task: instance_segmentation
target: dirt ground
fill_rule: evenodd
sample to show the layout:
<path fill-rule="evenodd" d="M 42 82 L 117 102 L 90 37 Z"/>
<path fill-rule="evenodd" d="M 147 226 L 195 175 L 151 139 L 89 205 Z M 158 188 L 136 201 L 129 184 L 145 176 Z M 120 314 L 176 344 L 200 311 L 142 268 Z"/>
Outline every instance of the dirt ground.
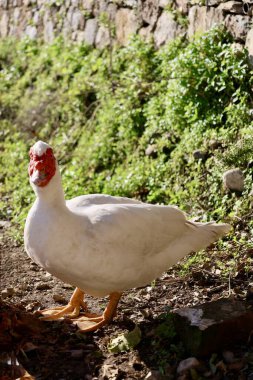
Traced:
<path fill-rule="evenodd" d="M 2 373 L 7 373 L 6 377 L 0 375 L 0 379 L 12 379 L 16 377 L 8 372 L 10 365 L 3 364 L 7 354 L 19 362 L 36 380 L 127 379 L 161 380 L 170 379 L 189 380 L 208 379 L 216 380 L 223 379 L 252 380 L 253 376 L 252 361 L 253 363 L 252 342 L 248 340 L 234 347 L 215 353 L 206 358 L 196 358 L 197 364 L 186 370 L 180 372 L 180 363 L 192 355 L 184 352 L 184 348 L 176 336 L 169 337 L 159 327 L 164 322 L 168 312 L 180 308 L 214 300 L 233 292 L 234 296 L 244 298 L 252 279 L 252 274 L 238 276 L 236 280 L 229 283 L 222 280 L 218 274 L 204 269 L 193 269 L 187 277 L 179 277 L 179 267 L 174 267 L 153 284 L 144 288 L 131 290 L 123 295 L 119 304 L 117 317 L 111 324 L 94 333 L 80 334 L 75 326 L 67 320 L 55 322 L 43 322 L 43 331 L 34 335 L 24 334 L 27 338 L 22 340 L 22 349 L 8 349 L 0 351 L 0 359 L 2 359 Z M 1 253 L 0 271 L 2 299 L 5 306 L 2 311 L 13 313 L 12 306 L 23 312 L 32 312 L 49 306 L 66 304 L 73 291 L 72 287 L 56 279 L 32 262 L 25 253 L 22 246 L 17 246 L 9 239 L 5 237 L 2 230 L 0 247 Z M 123 333 L 133 330 L 137 324 L 141 331 L 141 341 L 132 351 L 117 353 L 109 353 L 108 346 L 109 341 Z M 87 298 L 90 309 L 95 312 L 102 312 L 108 299 L 95 299 L 88 296 Z"/>

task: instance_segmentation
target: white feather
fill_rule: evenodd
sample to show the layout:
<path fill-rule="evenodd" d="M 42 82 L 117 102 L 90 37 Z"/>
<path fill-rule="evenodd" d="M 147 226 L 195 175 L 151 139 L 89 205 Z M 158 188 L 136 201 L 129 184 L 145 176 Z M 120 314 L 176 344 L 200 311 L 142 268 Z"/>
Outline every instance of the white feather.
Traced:
<path fill-rule="evenodd" d="M 37 200 L 28 214 L 25 230 L 25 246 L 29 256 L 49 272 L 64 281 L 73 285 L 94 296 L 103 296 L 115 291 L 121 292 L 127 289 L 146 285 L 159 276 L 188 253 L 202 249 L 229 231 L 230 226 L 226 224 L 204 223 L 195 223 L 186 220 L 184 213 L 175 207 L 146 204 L 138 201 L 127 198 L 96 194 L 78 197 L 66 202 L 64 200 L 58 167 L 56 174 L 47 186 L 37 191 L 34 185 L 37 196 Z"/>

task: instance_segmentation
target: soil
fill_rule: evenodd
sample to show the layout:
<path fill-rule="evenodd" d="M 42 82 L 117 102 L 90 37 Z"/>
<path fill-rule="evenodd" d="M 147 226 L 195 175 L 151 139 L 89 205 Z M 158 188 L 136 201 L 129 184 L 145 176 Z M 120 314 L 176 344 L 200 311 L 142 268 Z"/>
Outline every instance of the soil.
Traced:
<path fill-rule="evenodd" d="M 2 238 L 0 246 L 1 252 L 1 264 L 0 268 L 2 299 L 0 297 L 0 327 L 5 315 L 12 324 L 10 341 L 6 334 L 6 342 L 0 342 L 0 379 L 16 379 L 18 371 L 23 368 L 37 380 L 143 379 L 156 380 L 172 379 L 185 380 L 210 379 L 214 380 L 225 379 L 253 380 L 253 359 L 251 339 L 216 353 L 212 353 L 209 357 L 190 359 L 191 353 L 187 353 L 175 333 L 168 326 L 168 312 L 176 309 L 218 299 L 232 294 L 238 298 L 244 298 L 252 280 L 252 274 L 243 271 L 229 281 L 224 281 L 214 269 L 193 268 L 186 277 L 179 277 L 180 266 L 175 266 L 152 284 L 144 288 L 133 289 L 123 294 L 118 309 L 118 314 L 111 324 L 95 332 L 82 334 L 69 320 L 41 322 L 33 312 L 54 305 L 58 306 L 67 303 L 73 291 L 73 287 L 58 280 L 32 262 L 25 253 L 22 246 L 17 246 L 0 231 Z M 141 342 L 133 349 L 127 352 L 113 353 L 108 350 L 108 343 L 119 335 L 133 330 L 136 325 L 141 329 Z M 107 302 L 107 298 L 97 299 L 87 296 L 89 308 L 96 313 L 102 312 Z M 24 314 L 35 319 L 35 327 L 24 319 Z M 15 332 L 14 319 L 19 321 L 19 332 Z M 184 359 L 189 359 L 192 364 L 187 368 Z M 19 334 L 22 324 L 27 326 Z M 212 247 L 208 253 L 212 254 Z M 33 377 L 22 377 L 28 379 Z"/>

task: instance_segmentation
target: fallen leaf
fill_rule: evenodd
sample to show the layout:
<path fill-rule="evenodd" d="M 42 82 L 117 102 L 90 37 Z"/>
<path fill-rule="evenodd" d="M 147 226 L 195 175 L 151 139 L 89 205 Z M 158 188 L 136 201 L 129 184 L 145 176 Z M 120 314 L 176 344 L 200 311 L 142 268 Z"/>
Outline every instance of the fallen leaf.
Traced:
<path fill-rule="evenodd" d="M 108 345 L 108 349 L 110 352 L 117 353 L 125 351 L 128 351 L 132 349 L 140 342 L 141 338 L 141 332 L 140 328 L 136 325 L 134 329 L 131 332 L 119 335 L 119 336 L 111 340 L 111 341 Z"/>

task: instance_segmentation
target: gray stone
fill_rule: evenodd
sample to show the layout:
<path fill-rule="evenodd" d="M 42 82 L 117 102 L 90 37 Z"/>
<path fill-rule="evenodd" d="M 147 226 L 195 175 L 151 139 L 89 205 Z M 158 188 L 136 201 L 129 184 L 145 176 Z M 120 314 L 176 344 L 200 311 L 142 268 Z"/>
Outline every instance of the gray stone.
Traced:
<path fill-rule="evenodd" d="M 6 229 L 10 227 L 11 223 L 8 221 L 0 220 L 0 229 Z"/>
<path fill-rule="evenodd" d="M 207 0 L 208 2 L 208 6 L 216 6 L 227 1 L 228 0 Z"/>
<path fill-rule="evenodd" d="M 8 7 L 8 0 L 0 0 L 0 7 L 4 9 L 7 9 Z"/>
<path fill-rule="evenodd" d="M 250 16 L 232 15 L 227 15 L 225 19 L 225 25 L 228 29 L 236 41 L 245 41 L 248 31 L 250 30 L 251 18 Z"/>
<path fill-rule="evenodd" d="M 223 174 L 223 183 L 225 188 L 231 190 L 231 191 L 235 191 L 242 192 L 244 188 L 244 177 L 243 173 L 239 168 L 235 168 L 227 171 Z"/>
<path fill-rule="evenodd" d="M 0 20 L 0 37 L 6 37 L 8 35 L 9 25 L 9 16 L 7 11 L 4 11 L 2 14 L 2 16 Z"/>
<path fill-rule="evenodd" d="M 145 151 L 145 155 L 148 156 L 153 157 L 153 158 L 157 157 L 157 145 L 155 144 L 151 144 L 153 145 L 148 145 L 148 146 Z"/>
<path fill-rule="evenodd" d="M 188 9 L 190 5 L 188 0 L 175 0 L 175 4 L 177 9 L 178 9 L 178 11 L 184 15 L 188 14 Z"/>
<path fill-rule="evenodd" d="M 95 1 L 93 0 L 83 0 L 82 3 L 82 5 L 85 10 L 92 11 Z"/>
<path fill-rule="evenodd" d="M 144 21 L 148 24 L 152 25 L 152 26 L 156 23 L 159 13 L 159 0 L 147 0 L 143 3 L 141 15 Z"/>
<path fill-rule="evenodd" d="M 90 19 L 86 21 L 85 29 L 84 34 L 84 40 L 87 44 L 92 45 L 94 45 L 96 37 L 96 35 L 98 28 L 98 23 L 96 19 L 94 18 L 95 19 Z"/>
<path fill-rule="evenodd" d="M 194 6 L 190 8 L 188 17 L 189 21 L 188 32 L 188 36 L 189 38 L 193 37 L 195 33 L 202 33 L 207 31 L 215 25 L 217 25 L 221 24 L 224 20 L 223 14 L 222 10 L 215 8 L 209 8 L 202 6 Z"/>
<path fill-rule="evenodd" d="M 148 42 L 149 41 L 153 39 L 152 29 L 152 25 L 151 27 L 150 25 L 146 27 L 142 27 L 139 31 L 139 34 L 144 40 Z"/>
<path fill-rule="evenodd" d="M 159 0 L 159 6 L 160 8 L 164 8 L 168 6 L 171 2 L 170 0 Z"/>
<path fill-rule="evenodd" d="M 183 344 L 186 351 L 192 356 L 207 356 L 214 352 L 216 352 L 239 343 L 246 342 L 252 330 L 253 318 L 253 304 L 250 302 L 228 298 L 222 298 L 216 301 L 206 303 L 192 307 L 180 309 L 172 313 L 175 328 Z"/>
<path fill-rule="evenodd" d="M 200 362 L 194 357 L 189 357 L 189 358 L 182 360 L 179 364 L 177 369 L 177 373 L 180 374 L 189 370 L 193 368 L 196 368 L 200 366 Z"/>
<path fill-rule="evenodd" d="M 250 29 L 248 33 L 247 33 L 245 46 L 248 51 L 249 55 L 249 60 L 252 66 L 253 66 L 253 28 L 251 29 Z"/>
<path fill-rule="evenodd" d="M 19 8 L 15 8 L 13 12 L 13 20 L 15 24 L 15 25 L 19 22 L 20 16 L 21 11 L 20 10 Z"/>
<path fill-rule="evenodd" d="M 122 45 L 126 45 L 129 39 L 132 35 L 136 33 L 140 26 L 140 20 L 138 16 L 134 10 L 130 10 L 125 8 L 122 8 L 117 11 L 115 19 L 116 33 L 116 40 Z"/>
<path fill-rule="evenodd" d="M 25 30 L 25 35 L 26 35 L 31 39 L 35 39 L 37 36 L 37 30 L 36 26 L 28 25 Z"/>
<path fill-rule="evenodd" d="M 79 10 L 75 10 L 72 15 L 71 26 L 72 24 L 72 30 L 76 31 L 78 30 L 82 30 L 84 29 L 85 19 L 83 13 Z"/>
<path fill-rule="evenodd" d="M 164 11 L 159 18 L 157 22 L 156 28 L 154 32 L 154 38 L 155 44 L 158 48 L 159 47 L 167 42 L 171 41 L 183 33 L 182 29 L 177 23 L 174 19 L 173 15 L 172 14 L 165 11 Z"/>
<path fill-rule="evenodd" d="M 95 1 L 93 11 L 95 17 L 99 17 L 100 14 L 106 12 L 108 4 L 108 1 L 104 0 L 99 0 L 101 1 Z"/>
<path fill-rule="evenodd" d="M 33 20 L 33 24 L 37 26 L 38 26 L 41 21 L 41 15 L 39 11 L 37 11 L 34 13 Z"/>
<path fill-rule="evenodd" d="M 231 0 L 224 3 L 221 3 L 218 7 L 218 9 L 222 10 L 224 14 L 227 13 L 244 14 L 243 9 L 243 3 L 238 1 Z"/>
<path fill-rule="evenodd" d="M 52 20 L 48 20 L 44 25 L 44 38 L 45 42 L 51 43 L 53 41 L 54 37 L 54 24 Z"/>
<path fill-rule="evenodd" d="M 72 3 L 73 7 L 78 7 L 80 2 L 79 0 L 71 0 L 71 5 Z"/>
<path fill-rule="evenodd" d="M 97 32 L 95 40 L 95 46 L 98 48 L 103 48 L 110 45 L 110 37 L 108 28 L 104 27 L 105 26 L 100 26 Z"/>

